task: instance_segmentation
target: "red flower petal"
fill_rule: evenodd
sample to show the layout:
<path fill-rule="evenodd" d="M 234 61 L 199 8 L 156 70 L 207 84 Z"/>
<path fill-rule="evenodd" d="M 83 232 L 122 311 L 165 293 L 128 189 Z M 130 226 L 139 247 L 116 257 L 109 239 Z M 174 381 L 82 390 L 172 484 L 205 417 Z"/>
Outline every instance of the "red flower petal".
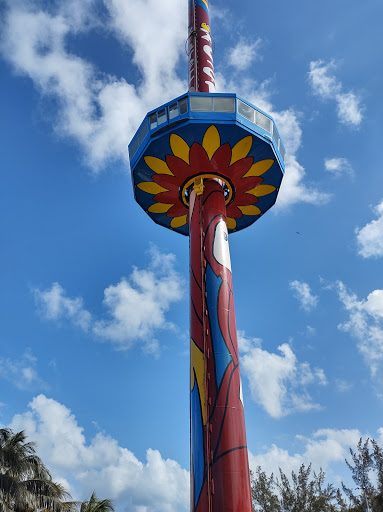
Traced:
<path fill-rule="evenodd" d="M 156 202 L 168 204 L 173 204 L 180 203 L 179 195 L 178 190 L 177 191 L 161 192 L 157 194 L 152 199 Z"/>
<path fill-rule="evenodd" d="M 230 164 L 232 152 L 229 143 L 225 143 L 225 144 L 219 147 L 214 154 L 210 162 L 211 168 L 221 173 L 226 172 L 226 171 Z"/>
<path fill-rule="evenodd" d="M 166 155 L 165 159 L 167 164 L 169 168 L 176 178 L 179 185 L 185 181 L 187 177 L 193 173 L 189 165 L 179 157 L 172 155 Z"/>
<path fill-rule="evenodd" d="M 239 206 L 246 206 L 254 204 L 258 202 L 258 198 L 250 194 L 242 193 L 238 193 L 237 191 L 235 199 L 235 204 Z"/>
<path fill-rule="evenodd" d="M 180 202 L 179 202 L 173 206 L 168 210 L 167 215 L 169 217 L 178 217 L 184 215 L 188 213 L 188 209 Z"/>
<path fill-rule="evenodd" d="M 253 164 L 255 158 L 251 157 L 247 157 L 241 159 L 233 164 L 233 165 L 229 167 L 228 171 L 228 175 L 235 185 L 237 181 L 238 180 L 244 176 L 249 170 Z"/>
<path fill-rule="evenodd" d="M 260 184 L 264 181 L 264 178 L 260 177 L 251 177 L 249 178 L 242 178 L 235 183 L 237 193 L 238 192 L 246 192 L 254 188 Z"/>
<path fill-rule="evenodd" d="M 178 179 L 176 177 L 168 175 L 160 175 L 154 174 L 152 177 L 153 181 L 164 188 L 165 188 L 172 191 L 178 191 L 179 187 L 178 183 Z"/>
<path fill-rule="evenodd" d="M 210 161 L 206 152 L 204 148 L 198 143 L 194 142 L 191 147 L 190 152 L 190 167 L 192 168 L 193 172 L 189 174 L 194 174 L 200 172 L 205 172 L 211 169 Z"/>
<path fill-rule="evenodd" d="M 238 219 L 242 217 L 243 215 L 241 211 L 233 204 L 232 204 L 227 207 L 227 212 L 226 210 L 227 217 L 232 217 L 230 218 Z"/>

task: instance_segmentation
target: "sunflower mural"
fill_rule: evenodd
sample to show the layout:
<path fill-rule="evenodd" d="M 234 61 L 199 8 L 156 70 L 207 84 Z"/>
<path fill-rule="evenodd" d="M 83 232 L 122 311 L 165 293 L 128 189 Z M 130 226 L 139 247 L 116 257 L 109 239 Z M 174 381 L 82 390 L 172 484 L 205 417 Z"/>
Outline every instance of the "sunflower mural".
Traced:
<path fill-rule="evenodd" d="M 281 169 L 269 144 L 252 135 L 243 136 L 245 132 L 239 126 L 215 125 L 190 125 L 177 129 L 167 137 L 161 137 L 150 144 L 134 171 L 134 179 L 136 199 L 155 222 L 185 235 L 189 235 L 189 194 L 196 180 L 214 178 L 221 180 L 224 188 L 228 228 L 229 232 L 239 231 L 253 223 L 274 204 L 282 177 Z"/>

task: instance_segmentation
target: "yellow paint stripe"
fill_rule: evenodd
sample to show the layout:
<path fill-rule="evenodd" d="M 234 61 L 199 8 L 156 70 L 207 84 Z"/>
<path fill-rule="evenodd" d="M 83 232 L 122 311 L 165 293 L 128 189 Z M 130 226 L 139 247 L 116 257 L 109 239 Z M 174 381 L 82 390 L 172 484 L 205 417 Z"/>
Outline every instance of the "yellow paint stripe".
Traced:
<path fill-rule="evenodd" d="M 212 124 L 207 130 L 204 136 L 202 144 L 207 153 L 210 161 L 214 154 L 221 145 L 220 136 L 218 131 L 216 127 Z"/>
<path fill-rule="evenodd" d="M 175 205 L 171 204 L 159 203 L 155 203 L 148 208 L 148 212 L 155 213 L 165 213 L 173 206 Z"/>
<path fill-rule="evenodd" d="M 195 377 L 196 375 L 198 389 L 200 400 L 203 420 L 203 424 L 206 425 L 206 399 L 205 384 L 204 355 L 191 338 L 191 366 L 190 370 L 191 382 L 191 390 L 193 390 L 195 383 Z"/>
<path fill-rule="evenodd" d="M 137 187 L 145 192 L 155 195 L 161 192 L 169 191 L 168 190 L 153 182 L 142 182 L 137 185 Z"/>
<path fill-rule="evenodd" d="M 253 164 L 249 171 L 243 176 L 244 178 L 249 177 L 261 176 L 263 174 L 270 169 L 273 164 L 274 164 L 275 160 L 271 159 L 266 159 Z"/>
<path fill-rule="evenodd" d="M 258 186 L 246 192 L 249 194 L 251 194 L 257 197 L 261 197 L 269 194 L 275 191 L 277 189 L 273 186 L 269 185 L 258 185 Z"/>
<path fill-rule="evenodd" d="M 253 216 L 262 214 L 261 213 L 261 210 L 257 207 L 253 205 L 249 205 L 247 206 L 238 206 L 238 207 L 244 215 L 249 215 Z"/>
<path fill-rule="evenodd" d="M 237 224 L 235 219 L 228 217 L 227 220 L 227 225 L 228 229 L 235 229 Z"/>
<path fill-rule="evenodd" d="M 174 217 L 171 222 L 171 227 L 174 228 L 178 228 L 184 226 L 187 222 L 187 215 L 185 215 L 178 217 Z"/>
<path fill-rule="evenodd" d="M 170 144 L 173 154 L 178 157 L 184 161 L 189 165 L 190 162 L 189 157 L 190 152 L 190 148 L 186 142 L 181 137 L 176 134 L 171 134 L 170 139 Z"/>
<path fill-rule="evenodd" d="M 157 174 L 163 174 L 170 175 L 174 176 L 174 175 L 170 170 L 165 161 L 162 160 L 156 157 L 146 156 L 148 157 L 144 157 L 144 159 L 146 163 L 149 167 L 152 170 Z"/>
<path fill-rule="evenodd" d="M 232 165 L 239 160 L 246 157 L 248 154 L 252 146 L 253 140 L 252 136 L 247 136 L 240 140 L 232 149 L 232 156 L 231 160 L 230 165 Z"/>

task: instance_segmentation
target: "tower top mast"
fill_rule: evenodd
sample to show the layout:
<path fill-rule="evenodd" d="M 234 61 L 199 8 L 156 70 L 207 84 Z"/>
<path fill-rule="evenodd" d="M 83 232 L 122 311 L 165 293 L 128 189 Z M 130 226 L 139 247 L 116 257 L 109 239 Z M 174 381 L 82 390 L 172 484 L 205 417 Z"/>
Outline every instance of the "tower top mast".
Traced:
<path fill-rule="evenodd" d="M 189 92 L 215 92 L 215 84 L 212 40 L 210 24 L 208 0 L 189 0 L 189 18 L 188 41 L 189 75 Z"/>

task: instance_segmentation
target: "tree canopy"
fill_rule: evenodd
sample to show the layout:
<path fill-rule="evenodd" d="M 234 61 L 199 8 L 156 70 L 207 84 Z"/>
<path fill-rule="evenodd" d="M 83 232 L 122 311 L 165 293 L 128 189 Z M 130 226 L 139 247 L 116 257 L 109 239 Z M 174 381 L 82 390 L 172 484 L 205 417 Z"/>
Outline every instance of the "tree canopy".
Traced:
<path fill-rule="evenodd" d="M 356 451 L 350 448 L 351 461 L 345 460 L 355 484 L 355 488 L 350 488 L 343 484 L 341 490 L 326 482 L 326 475 L 322 469 L 317 473 L 313 472 L 311 465 L 302 464 L 297 473 L 293 471 L 289 477 L 279 467 L 279 477 L 269 476 L 259 466 L 256 470 L 255 474 L 251 474 L 253 505 L 253 510 L 261 512 L 383 512 L 383 451 L 376 441 L 368 439 L 364 441 L 360 438 Z"/>

